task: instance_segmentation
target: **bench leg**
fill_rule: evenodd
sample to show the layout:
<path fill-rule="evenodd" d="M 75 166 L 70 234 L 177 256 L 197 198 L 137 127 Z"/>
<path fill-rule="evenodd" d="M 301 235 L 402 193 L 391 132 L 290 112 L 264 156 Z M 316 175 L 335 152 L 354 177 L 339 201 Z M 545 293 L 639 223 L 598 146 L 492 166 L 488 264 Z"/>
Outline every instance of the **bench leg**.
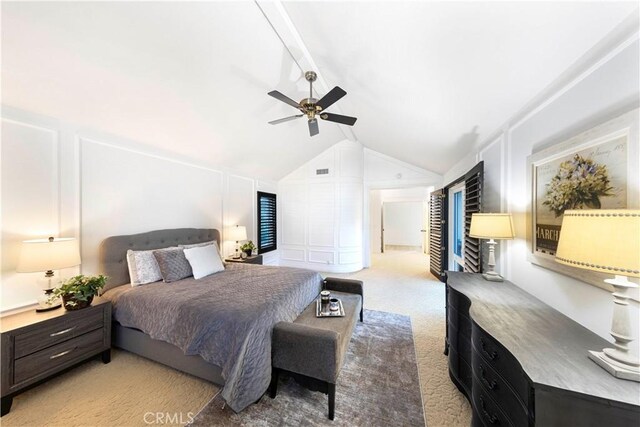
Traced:
<path fill-rule="evenodd" d="M 363 310 L 365 309 L 361 308 L 360 315 L 360 322 L 363 322 Z"/>
<path fill-rule="evenodd" d="M 336 385 L 331 383 L 327 383 L 328 389 L 328 406 L 329 412 L 328 417 L 330 420 L 334 420 L 335 412 L 335 389 Z"/>
<path fill-rule="evenodd" d="M 279 378 L 279 369 L 277 368 L 272 368 L 272 377 L 270 387 L 270 396 L 273 400 L 276 397 Z"/>

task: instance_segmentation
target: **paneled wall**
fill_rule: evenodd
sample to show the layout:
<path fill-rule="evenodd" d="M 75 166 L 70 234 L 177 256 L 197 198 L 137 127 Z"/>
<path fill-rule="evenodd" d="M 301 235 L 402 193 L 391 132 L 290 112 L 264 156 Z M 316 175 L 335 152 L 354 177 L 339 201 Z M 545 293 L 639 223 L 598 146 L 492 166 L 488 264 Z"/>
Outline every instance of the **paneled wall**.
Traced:
<path fill-rule="evenodd" d="M 602 336 L 608 339 L 613 305 L 611 294 L 604 290 L 533 264 L 527 260 L 526 223 L 529 190 L 527 186 L 527 157 L 540 150 L 554 145 L 623 113 L 638 107 L 640 94 L 638 26 L 636 22 L 628 28 L 623 28 L 599 45 L 598 50 L 590 54 L 575 68 L 569 71 L 549 89 L 518 114 L 484 144 L 481 151 L 469 154 L 445 175 L 445 181 L 454 178 L 480 160 L 484 160 L 485 180 L 484 210 L 490 212 L 512 212 L 517 236 L 513 241 L 502 242 L 498 265 L 503 274 L 523 289 Z M 638 338 L 638 303 L 632 302 L 632 323 L 635 327 L 634 336 Z M 640 186 L 637 170 L 631 183 L 631 194 L 635 194 L 636 209 Z M 638 158 L 640 149 L 638 139 L 631 141 L 630 154 Z"/>
<path fill-rule="evenodd" d="M 280 244 L 281 264 L 304 267 L 327 272 L 350 272 L 369 266 L 371 251 L 380 252 L 380 214 L 382 199 L 376 189 L 421 188 L 419 192 L 430 186 L 441 185 L 442 176 L 405 163 L 396 159 L 363 147 L 358 143 L 345 140 L 333 146 L 290 174 L 279 182 L 281 225 Z M 327 173 L 317 173 L 325 168 Z"/>
<path fill-rule="evenodd" d="M 77 237 L 81 244 L 82 266 L 55 272 L 60 278 L 79 273 L 92 274 L 97 272 L 97 248 L 102 239 L 111 235 L 128 234 L 164 228 L 191 227 L 209 227 L 223 229 L 225 225 L 245 224 L 249 239 L 256 240 L 256 190 L 277 192 L 276 183 L 238 175 L 230 169 L 208 165 L 167 152 L 161 152 L 146 146 L 35 114 L 3 106 L 1 152 L 2 160 L 2 307 L 4 312 L 32 304 L 41 291 L 37 283 L 43 273 L 15 273 L 21 240 L 54 236 Z M 265 255 L 265 264 L 277 264 L 279 255 L 276 251 Z M 223 241 L 223 253 L 228 254 L 234 250 L 234 242 Z"/>
<path fill-rule="evenodd" d="M 360 144 L 346 140 L 333 146 L 286 177 L 279 182 L 280 240 L 280 265 L 303 267 L 328 272 L 347 272 L 356 271 L 362 268 L 363 188 L 363 150 Z"/>

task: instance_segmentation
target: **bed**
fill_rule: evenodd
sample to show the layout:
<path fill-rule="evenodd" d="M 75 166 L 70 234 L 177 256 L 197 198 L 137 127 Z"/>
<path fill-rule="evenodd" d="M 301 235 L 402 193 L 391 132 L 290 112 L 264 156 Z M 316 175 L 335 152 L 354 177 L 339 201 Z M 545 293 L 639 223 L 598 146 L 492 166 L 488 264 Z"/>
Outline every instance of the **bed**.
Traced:
<path fill-rule="evenodd" d="M 109 299 L 113 305 L 113 345 L 223 386 L 222 396 L 230 407 L 237 412 L 259 399 L 268 388 L 271 375 L 271 334 L 273 325 L 280 321 L 292 321 L 316 298 L 322 287 L 322 278 L 318 273 L 300 269 L 239 264 L 229 264 L 225 270 L 199 280 L 189 278 L 170 283 L 159 282 L 133 287 L 130 284 L 126 255 L 127 250 L 145 250 L 220 240 L 220 233 L 214 229 L 171 229 L 131 235 L 109 237 L 102 242 L 99 252 L 100 272 L 110 277 L 101 298 Z"/>

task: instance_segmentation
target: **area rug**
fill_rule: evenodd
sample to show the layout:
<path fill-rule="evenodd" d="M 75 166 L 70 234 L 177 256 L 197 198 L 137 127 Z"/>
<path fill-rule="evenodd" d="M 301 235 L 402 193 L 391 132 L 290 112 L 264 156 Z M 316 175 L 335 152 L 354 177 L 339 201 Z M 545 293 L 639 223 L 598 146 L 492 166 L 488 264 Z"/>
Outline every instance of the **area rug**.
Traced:
<path fill-rule="evenodd" d="M 424 426 L 425 422 L 410 317 L 402 315 L 370 310 L 365 310 L 364 323 L 357 322 L 343 368 L 336 386 L 336 397 L 335 420 L 331 421 L 327 418 L 328 410 L 327 396 L 319 392 L 308 391 L 290 378 L 280 380 L 277 397 L 273 400 L 266 394 L 255 404 L 236 415 L 227 405 L 218 393 L 195 418 L 191 425 L 195 427 L 216 426 L 312 426 L 330 425 L 335 426 Z"/>

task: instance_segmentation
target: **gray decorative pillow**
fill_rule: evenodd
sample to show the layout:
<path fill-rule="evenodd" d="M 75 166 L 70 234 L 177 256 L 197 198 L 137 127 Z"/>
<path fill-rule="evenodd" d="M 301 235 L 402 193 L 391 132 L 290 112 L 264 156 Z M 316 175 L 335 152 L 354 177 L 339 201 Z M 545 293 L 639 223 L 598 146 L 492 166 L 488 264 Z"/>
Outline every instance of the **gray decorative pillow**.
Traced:
<path fill-rule="evenodd" d="M 127 260 L 131 286 L 137 286 L 162 280 L 162 276 L 158 265 L 152 250 L 144 251 L 139 251 L 127 250 Z"/>
<path fill-rule="evenodd" d="M 193 274 L 192 269 L 186 257 L 185 257 L 183 248 L 178 248 L 174 249 L 152 251 L 158 265 L 164 282 L 169 283 L 189 277 Z"/>

